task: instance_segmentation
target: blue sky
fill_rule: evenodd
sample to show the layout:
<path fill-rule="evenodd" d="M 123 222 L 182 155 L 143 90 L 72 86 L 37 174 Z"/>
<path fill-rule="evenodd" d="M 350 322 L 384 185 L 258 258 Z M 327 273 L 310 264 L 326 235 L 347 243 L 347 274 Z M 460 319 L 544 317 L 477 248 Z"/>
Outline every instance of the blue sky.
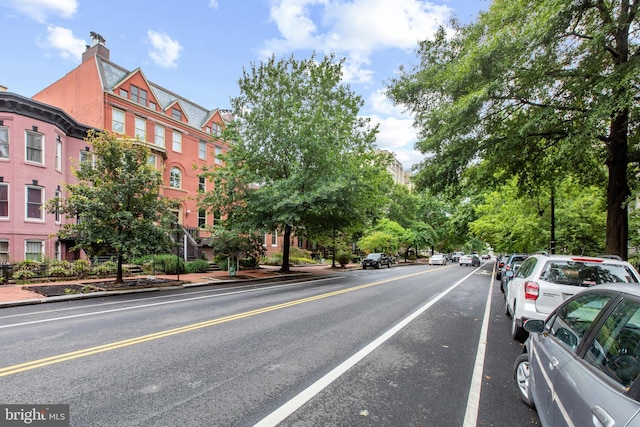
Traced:
<path fill-rule="evenodd" d="M 79 65 L 85 46 L 91 44 L 90 34 L 92 30 L 105 38 L 111 61 L 129 70 L 140 67 L 149 80 L 206 108 L 230 108 L 230 98 L 238 95 L 238 81 L 244 69 L 275 54 L 277 59 L 292 55 L 299 59 L 308 58 L 313 51 L 320 57 L 330 52 L 345 60 L 344 81 L 366 101 L 361 113 L 380 125 L 377 145 L 394 153 L 407 170 L 422 159 L 422 155 L 414 150 L 415 136 L 411 117 L 392 105 L 382 94 L 386 84 L 402 64 L 411 65 L 417 62 L 415 51 L 418 40 L 429 38 L 440 24 L 446 25 L 452 15 L 464 23 L 474 21 L 480 11 L 488 8 L 490 0 L 188 0 L 184 2 L 149 0 L 0 0 L 0 36 L 4 42 L 0 54 L 0 85 L 29 98 Z"/>

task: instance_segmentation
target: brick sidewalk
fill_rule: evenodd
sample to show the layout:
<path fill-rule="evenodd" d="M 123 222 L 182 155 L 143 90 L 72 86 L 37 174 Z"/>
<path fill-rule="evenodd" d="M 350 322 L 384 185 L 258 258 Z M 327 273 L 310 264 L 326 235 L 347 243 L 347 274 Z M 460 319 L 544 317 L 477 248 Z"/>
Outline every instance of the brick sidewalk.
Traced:
<path fill-rule="evenodd" d="M 204 285 L 209 284 L 237 282 L 249 280 L 264 279 L 287 276 L 278 272 L 279 267 L 263 266 L 255 270 L 240 270 L 236 276 L 229 276 L 228 271 L 218 271 L 203 273 L 196 273 L 180 274 L 178 279 L 192 285 L 199 284 Z M 41 303 L 51 299 L 37 293 L 24 288 L 28 286 L 59 285 L 68 285 L 89 284 L 93 282 L 104 282 L 105 278 L 100 279 L 90 279 L 42 283 L 31 283 L 27 285 L 0 285 L 0 308 L 9 306 Z M 323 264 L 315 266 L 291 267 L 291 275 L 300 274 L 310 274 L 314 275 L 339 273 L 346 270 L 340 268 L 332 269 L 330 265 Z M 61 297 L 53 297 L 57 300 L 68 298 L 86 297 L 91 294 L 78 294 Z M 177 279 L 178 275 L 157 275 L 156 278 Z M 350 264 L 346 269 L 352 269 L 359 266 Z M 116 295 L 118 292 L 106 291 Z M 99 293 L 101 297 L 106 293 Z"/>

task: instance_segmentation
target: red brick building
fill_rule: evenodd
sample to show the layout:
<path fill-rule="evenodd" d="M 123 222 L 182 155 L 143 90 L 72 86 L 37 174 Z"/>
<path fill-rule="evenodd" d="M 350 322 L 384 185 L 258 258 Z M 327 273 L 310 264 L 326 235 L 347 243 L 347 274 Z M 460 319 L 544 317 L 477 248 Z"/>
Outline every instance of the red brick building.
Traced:
<path fill-rule="evenodd" d="M 224 126 L 231 118 L 230 111 L 218 109 L 209 110 L 148 80 L 141 69 L 127 70 L 110 61 L 110 52 L 102 41 L 98 40 L 84 52 L 81 64 L 64 76 L 33 96 L 34 100 L 57 106 L 78 121 L 92 127 L 139 139 L 153 151 L 149 161 L 163 172 L 164 179 L 163 196 L 181 200 L 180 208 L 175 212 L 177 221 L 186 230 L 185 249 L 185 258 L 200 257 L 200 251 L 208 236 L 201 228 L 215 223 L 215 212 L 208 212 L 197 207 L 196 198 L 199 191 L 206 191 L 211 184 L 198 174 L 203 166 L 223 165 L 218 156 L 229 148 L 219 137 Z M 279 252 L 283 241 L 277 234 L 265 234 L 265 246 L 268 253 Z M 300 246 L 295 238 L 291 245 Z"/>

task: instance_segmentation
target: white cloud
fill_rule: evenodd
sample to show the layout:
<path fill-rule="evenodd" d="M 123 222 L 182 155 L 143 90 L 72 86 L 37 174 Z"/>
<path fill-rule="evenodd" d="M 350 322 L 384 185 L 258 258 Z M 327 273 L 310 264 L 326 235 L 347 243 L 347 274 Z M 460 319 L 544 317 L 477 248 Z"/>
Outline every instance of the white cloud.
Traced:
<path fill-rule="evenodd" d="M 170 68 L 176 67 L 182 48 L 178 41 L 171 39 L 168 35 L 150 30 L 148 32 L 149 43 L 150 41 L 152 48 L 149 52 L 149 55 L 155 63 L 163 67 Z"/>
<path fill-rule="evenodd" d="M 45 41 L 38 42 L 41 48 L 54 50 L 57 54 L 59 56 L 65 59 L 70 59 L 79 62 L 86 47 L 86 43 L 84 40 L 74 37 L 72 31 L 63 27 L 53 26 L 47 26 L 47 35 Z"/>
<path fill-rule="evenodd" d="M 76 13 L 78 6 L 77 0 L 7 0 L 7 5 L 12 8 L 25 15 L 26 15 L 39 22 L 44 23 L 49 15 L 54 15 L 66 18 L 71 18 Z"/>
<path fill-rule="evenodd" d="M 209 7 L 216 9 L 217 9 L 219 4 L 217 0 L 210 0 L 209 5 Z"/>
<path fill-rule="evenodd" d="M 396 158 L 400 161 L 405 169 L 409 170 L 413 164 L 420 162 L 423 157 L 421 153 L 414 148 L 416 140 L 416 131 L 413 127 L 413 122 L 411 118 L 401 118 L 389 117 L 371 116 L 372 123 L 379 123 L 379 130 L 376 143 L 378 148 L 387 150 L 395 154 Z"/>
<path fill-rule="evenodd" d="M 422 160 L 423 156 L 419 151 L 414 148 L 417 140 L 417 132 L 413 125 L 413 117 L 401 107 L 395 106 L 384 94 L 384 90 L 378 90 L 369 98 L 368 103 L 373 113 L 370 117 L 373 123 L 379 124 L 379 132 L 377 136 L 377 147 L 394 153 L 396 157 L 402 164 L 405 169 L 409 170 L 414 164 L 418 163 Z"/>
<path fill-rule="evenodd" d="M 276 23 L 281 37 L 265 41 L 263 55 L 284 54 L 297 49 L 307 49 L 325 53 L 333 52 L 348 59 L 345 65 L 345 81 L 362 83 L 372 81 L 372 71 L 366 68 L 370 65 L 370 55 L 374 52 L 389 49 L 399 49 L 408 51 L 416 47 L 418 41 L 431 37 L 440 25 L 445 25 L 453 10 L 445 6 L 439 6 L 423 0 L 354 0 L 349 2 L 325 0 L 272 0 L 270 18 Z"/>

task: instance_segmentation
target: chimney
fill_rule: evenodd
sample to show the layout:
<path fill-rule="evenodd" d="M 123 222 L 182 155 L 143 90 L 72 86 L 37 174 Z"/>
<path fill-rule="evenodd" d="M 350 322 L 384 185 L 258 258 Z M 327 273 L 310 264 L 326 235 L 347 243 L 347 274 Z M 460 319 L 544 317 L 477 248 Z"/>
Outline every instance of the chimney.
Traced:
<path fill-rule="evenodd" d="M 110 55 L 110 51 L 105 45 L 101 44 L 96 44 L 92 46 L 88 46 L 84 53 L 83 51 L 82 58 L 82 63 L 89 59 L 91 59 L 96 55 L 101 57 L 104 59 L 109 60 Z"/>
<path fill-rule="evenodd" d="M 95 32 L 91 31 L 90 36 L 92 40 L 92 46 L 86 45 L 86 49 L 82 56 L 82 62 L 92 58 L 97 55 L 109 61 L 109 49 L 105 47 L 106 41 L 101 35 Z"/>
<path fill-rule="evenodd" d="M 8 91 L 8 87 L 1 85 L 0 86 L 0 92 L 6 92 Z"/>

